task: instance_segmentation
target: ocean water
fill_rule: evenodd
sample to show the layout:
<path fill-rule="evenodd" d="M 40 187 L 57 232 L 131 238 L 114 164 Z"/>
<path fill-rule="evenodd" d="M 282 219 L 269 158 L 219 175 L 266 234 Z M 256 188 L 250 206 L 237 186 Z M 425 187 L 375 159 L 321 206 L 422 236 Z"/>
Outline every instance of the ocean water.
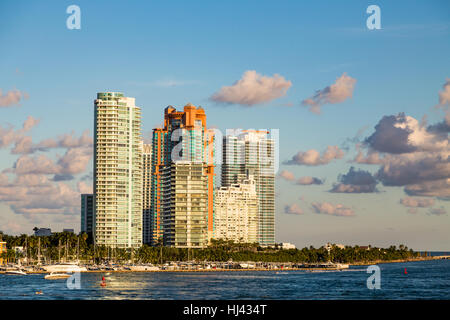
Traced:
<path fill-rule="evenodd" d="M 353 266 L 347 271 L 320 271 L 316 272 L 300 271 L 245 271 L 223 272 L 197 272 L 113 273 L 81 273 L 80 278 L 80 289 L 69 289 L 65 280 L 45 280 L 43 274 L 20 276 L 0 274 L 0 299 L 30 299 L 34 300 L 59 299 L 165 299 L 284 299 L 288 300 L 301 299 L 450 299 L 450 260 L 437 260 L 417 262 L 378 264 L 381 271 L 381 288 L 372 290 L 367 289 L 367 278 L 372 275 L 367 272 L 367 266 Z M 100 283 L 103 275 L 107 283 L 107 287 L 101 287 Z M 43 295 L 34 294 L 42 289 Z M 406 267 L 407 274 L 404 273 Z"/>

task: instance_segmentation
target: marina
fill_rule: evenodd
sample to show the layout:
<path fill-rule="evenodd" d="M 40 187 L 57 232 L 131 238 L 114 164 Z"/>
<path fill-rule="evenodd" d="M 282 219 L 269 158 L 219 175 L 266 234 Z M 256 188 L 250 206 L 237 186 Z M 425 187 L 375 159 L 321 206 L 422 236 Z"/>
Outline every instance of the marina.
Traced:
<path fill-rule="evenodd" d="M 171 262 L 158 265 L 148 264 L 122 264 L 108 263 L 96 265 L 97 264 L 81 264 L 74 262 L 69 263 L 64 263 L 48 265 L 21 266 L 17 265 L 11 265 L 0 268 L 0 274 L 18 275 L 35 274 L 71 274 L 75 272 L 87 273 L 118 272 L 124 273 L 143 272 L 215 272 L 238 271 L 332 271 L 342 271 L 350 268 L 351 264 L 334 263 L 330 262 L 322 263 L 285 263 L 239 262 Z M 366 265 L 382 263 L 400 263 L 410 261 L 448 260 L 450 256 L 435 256 L 424 258 L 407 260 L 389 261 L 377 261 L 356 263 L 352 265 Z"/>

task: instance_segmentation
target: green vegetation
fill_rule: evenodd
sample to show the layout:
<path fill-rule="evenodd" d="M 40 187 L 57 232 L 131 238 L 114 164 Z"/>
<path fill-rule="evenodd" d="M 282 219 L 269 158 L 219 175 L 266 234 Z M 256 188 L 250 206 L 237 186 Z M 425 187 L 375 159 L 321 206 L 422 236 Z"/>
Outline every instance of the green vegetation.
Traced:
<path fill-rule="evenodd" d="M 27 257 L 31 263 L 37 263 L 39 256 L 42 263 L 54 263 L 60 261 L 67 261 L 78 260 L 90 263 L 100 263 L 105 261 L 143 263 L 164 263 L 170 261 L 186 261 L 190 260 L 203 261 L 235 261 L 278 262 L 309 263 L 317 263 L 330 261 L 338 263 L 352 263 L 376 261 L 386 261 L 402 259 L 408 259 L 420 257 L 420 253 L 416 252 L 402 245 L 398 247 L 380 248 L 373 247 L 363 248 L 356 246 L 352 247 L 348 246 L 342 249 L 334 246 L 329 251 L 324 247 L 282 250 L 276 246 L 271 248 L 263 248 L 255 244 L 249 244 L 235 243 L 231 241 L 213 240 L 208 248 L 200 249 L 187 249 L 164 247 L 152 247 L 145 245 L 138 249 L 116 249 L 94 246 L 88 238 L 87 234 L 83 233 L 79 235 L 67 232 L 63 232 L 41 237 L 23 235 L 17 236 L 0 235 L 7 244 L 7 252 L 2 253 L 2 257 L 9 262 L 15 262 L 19 259 Z M 12 249 L 17 246 L 25 247 L 23 253 L 17 253 Z"/>

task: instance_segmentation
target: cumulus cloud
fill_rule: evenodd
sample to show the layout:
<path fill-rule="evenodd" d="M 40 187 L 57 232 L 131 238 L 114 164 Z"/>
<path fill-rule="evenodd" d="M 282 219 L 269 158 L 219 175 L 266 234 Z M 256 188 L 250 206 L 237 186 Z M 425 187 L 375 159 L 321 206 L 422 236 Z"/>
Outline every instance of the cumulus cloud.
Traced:
<path fill-rule="evenodd" d="M 80 193 L 81 194 L 93 194 L 93 187 L 92 183 L 88 184 L 82 181 L 81 181 L 77 183 L 78 190 Z"/>
<path fill-rule="evenodd" d="M 355 215 L 354 210 L 341 204 L 333 204 L 326 202 L 314 202 L 311 204 L 315 213 L 320 214 L 324 214 L 338 216 L 347 216 L 347 217 Z"/>
<path fill-rule="evenodd" d="M 282 170 L 278 175 L 279 177 L 288 181 L 292 181 L 295 180 L 295 177 L 293 173 L 287 170 Z"/>
<path fill-rule="evenodd" d="M 286 205 L 284 209 L 284 212 L 287 214 L 293 214 L 300 215 L 304 214 L 304 212 L 297 204 L 294 204 L 290 205 Z"/>
<path fill-rule="evenodd" d="M 349 162 L 354 162 L 360 164 L 381 164 L 383 163 L 383 159 L 380 155 L 380 153 L 371 149 L 369 149 L 367 153 L 364 156 L 364 153 L 359 143 L 357 143 L 356 146 L 357 154 L 354 159 Z"/>
<path fill-rule="evenodd" d="M 400 203 L 405 206 L 411 208 L 421 208 L 432 207 L 434 204 L 434 199 L 432 198 L 418 198 L 410 197 L 407 197 L 400 199 Z"/>
<path fill-rule="evenodd" d="M 441 105 L 450 104 L 450 78 L 449 78 L 445 80 L 447 81 L 446 82 L 443 86 L 443 90 L 439 92 L 439 104 Z"/>
<path fill-rule="evenodd" d="M 366 138 L 361 148 L 357 147 L 358 153 L 354 160 L 356 163 L 379 164 L 380 168 L 373 177 L 386 186 L 403 186 L 406 194 L 413 196 L 439 197 L 443 199 L 450 199 L 450 148 L 448 136 L 447 118 L 437 124 L 427 125 L 425 118 L 420 122 L 414 118 L 403 113 L 395 115 L 384 116 L 375 127 L 373 134 Z M 362 152 L 362 148 L 366 148 L 366 155 Z"/>
<path fill-rule="evenodd" d="M 301 185 L 319 185 L 323 184 L 323 180 L 320 179 L 315 177 L 305 176 L 300 178 L 296 181 L 296 184 Z"/>
<path fill-rule="evenodd" d="M 431 153 L 418 153 L 409 155 L 393 156 L 386 156 L 387 161 L 381 167 L 375 176 L 387 186 L 400 186 L 417 184 L 429 181 L 436 181 L 450 178 L 450 164 L 449 153 L 448 151 L 441 154 Z"/>
<path fill-rule="evenodd" d="M 446 215 L 447 213 L 444 207 L 439 207 L 441 208 L 430 208 L 428 212 L 429 215 Z"/>
<path fill-rule="evenodd" d="M 12 169 L 8 169 L 5 171 L 14 173 L 17 175 L 35 174 L 56 175 L 54 179 L 57 177 L 63 177 L 67 178 L 71 175 L 78 174 L 84 172 L 92 156 L 92 148 L 74 148 L 72 149 L 68 149 L 64 155 L 55 162 L 44 154 L 40 154 L 36 156 L 22 155 L 16 161 Z"/>
<path fill-rule="evenodd" d="M 339 183 L 334 184 L 330 192 L 337 193 L 370 193 L 377 192 L 376 186 L 378 182 L 375 179 L 370 172 L 362 170 L 355 170 L 354 167 L 351 167 L 347 174 L 341 175 L 338 176 Z"/>
<path fill-rule="evenodd" d="M 12 144 L 19 144 L 23 144 L 26 138 L 25 134 L 38 124 L 40 120 L 36 119 L 31 116 L 28 116 L 23 125 L 21 129 L 15 130 L 13 126 L 5 127 L 0 126 L 0 148 L 4 148 L 8 147 Z M 31 137 L 27 138 L 31 141 Z"/>
<path fill-rule="evenodd" d="M 57 183 L 52 183 L 45 175 L 23 175 L 10 182 L 0 184 L 0 200 L 10 206 L 15 213 L 22 214 L 40 214 L 44 213 L 51 214 L 59 213 L 60 214 L 79 214 L 79 193 L 72 189 L 66 184 L 61 182 Z"/>
<path fill-rule="evenodd" d="M 28 221 L 34 221 L 46 216 L 54 222 L 58 219 L 62 221 L 67 221 L 67 215 L 78 215 L 80 208 L 80 191 L 92 193 L 92 186 L 80 181 L 77 191 L 64 182 L 75 179 L 74 175 L 84 173 L 93 155 L 93 141 L 88 130 L 78 137 L 73 133 L 65 134 L 53 139 L 47 139 L 37 143 L 33 143 L 31 137 L 25 134 L 40 122 L 39 120 L 29 116 L 24 123 L 22 128 L 17 130 L 10 126 L 5 128 L 0 126 L 0 148 L 14 145 L 10 153 L 20 155 L 16 160 L 12 168 L 3 170 L 0 174 L 0 202 L 9 206 L 14 213 L 20 214 Z M 62 156 L 57 154 L 55 160 L 40 152 L 46 152 L 52 149 L 66 149 Z M 13 178 L 9 179 L 12 174 Z"/>
<path fill-rule="evenodd" d="M 323 184 L 323 180 L 320 179 L 315 177 L 306 176 L 296 179 L 293 173 L 287 170 L 283 170 L 277 175 L 281 178 L 285 180 L 293 182 L 298 185 L 318 185 Z"/>
<path fill-rule="evenodd" d="M 343 102 L 347 99 L 352 97 L 354 87 L 356 83 L 356 79 L 349 76 L 344 72 L 339 78 L 337 78 L 335 83 L 320 90 L 316 91 L 316 93 L 311 97 L 302 101 L 302 105 L 311 107 L 309 109 L 311 112 L 319 114 L 321 111 L 321 106 L 325 104 L 334 104 Z"/>
<path fill-rule="evenodd" d="M 81 173 L 85 171 L 90 160 L 93 154 L 92 148 L 88 147 L 80 147 L 68 149 L 64 156 L 59 159 L 57 163 L 60 167 L 60 174 L 77 174 Z"/>
<path fill-rule="evenodd" d="M 0 91 L 0 107 L 9 107 L 19 103 L 22 98 L 23 98 L 27 99 L 29 95 L 16 89 L 9 91 L 4 94 L 3 94 L 1 88 Z"/>
<path fill-rule="evenodd" d="M 404 189 L 405 193 L 411 196 L 427 196 L 431 197 L 434 196 L 440 198 L 444 200 L 450 200 L 450 179 L 439 179 L 434 181 L 423 181 L 419 183 L 408 185 L 406 185 Z"/>
<path fill-rule="evenodd" d="M 65 134 L 60 136 L 56 139 L 51 138 L 42 141 L 35 146 L 35 149 L 43 151 L 54 148 L 74 148 L 87 147 L 91 148 L 93 145 L 93 140 L 89 133 L 89 130 L 85 130 L 79 138 L 75 137 L 75 133 L 73 132 L 69 134 Z"/>
<path fill-rule="evenodd" d="M 364 141 L 371 149 L 376 151 L 394 154 L 412 153 L 418 151 L 431 151 L 440 150 L 448 146 L 448 136 L 437 134 L 425 126 L 420 124 L 418 120 L 403 113 L 399 113 L 398 115 L 384 116 L 375 127 L 375 132 Z"/>
<path fill-rule="evenodd" d="M 333 159 L 340 159 L 344 156 L 344 152 L 336 146 L 328 146 L 326 150 L 321 154 L 316 150 L 312 149 L 305 152 L 299 151 L 292 159 L 285 162 L 285 164 L 296 165 L 300 165 L 315 166 L 322 165 L 330 163 Z"/>
<path fill-rule="evenodd" d="M 406 123 L 406 117 L 404 113 L 401 113 L 397 115 L 384 116 L 375 127 L 375 132 L 364 141 L 373 150 L 381 152 L 393 153 L 397 154 L 411 152 L 415 150 L 415 147 L 409 144 L 409 134 L 411 133 L 411 129 L 402 127 L 399 126 Z"/>
<path fill-rule="evenodd" d="M 225 86 L 211 96 L 210 100 L 217 102 L 231 104 L 237 104 L 251 106 L 256 104 L 265 103 L 281 97 L 285 95 L 287 91 L 292 85 L 291 81 L 288 81 L 283 77 L 275 73 L 272 77 L 262 75 L 253 70 L 249 70 L 244 73 L 241 79 L 237 81 L 231 86 Z"/>
<path fill-rule="evenodd" d="M 53 178 L 52 177 L 52 181 L 67 181 L 75 179 L 73 178 L 75 177 L 69 174 L 55 174 Z"/>

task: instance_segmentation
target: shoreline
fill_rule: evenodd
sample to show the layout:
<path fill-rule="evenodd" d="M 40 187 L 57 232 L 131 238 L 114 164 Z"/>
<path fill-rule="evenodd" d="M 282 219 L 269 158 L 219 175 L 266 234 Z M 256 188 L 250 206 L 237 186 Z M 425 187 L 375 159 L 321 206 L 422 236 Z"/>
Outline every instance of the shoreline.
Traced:
<path fill-rule="evenodd" d="M 82 273 L 127 273 L 170 272 L 174 273 L 179 272 L 222 272 L 253 271 L 270 271 L 278 273 L 278 272 L 299 271 L 338 271 L 351 270 L 348 268 L 329 268 L 323 267 L 299 268 L 285 267 L 277 269 L 269 268 L 238 268 L 228 269 L 223 268 L 199 269 L 182 269 L 160 270 L 141 270 L 137 271 L 131 270 L 95 270 L 79 271 Z M 348 263 L 349 266 L 364 266 L 388 263 L 393 263 L 416 262 L 422 261 L 445 260 L 441 258 L 431 257 L 425 257 L 427 258 L 404 259 L 384 261 L 385 260 L 365 261 L 358 262 L 352 263 Z M 31 272 L 25 272 L 28 274 L 46 274 L 50 272 L 45 271 L 33 271 Z M 0 274 L 5 274 L 5 271 L 0 271 Z"/>
<path fill-rule="evenodd" d="M 371 265 L 387 263 L 395 263 L 414 262 L 424 261 L 439 260 L 445 260 L 439 257 L 422 257 L 420 258 L 398 259 L 396 260 L 384 260 L 364 261 L 357 262 L 353 263 L 349 263 L 349 265 L 360 266 Z"/>

